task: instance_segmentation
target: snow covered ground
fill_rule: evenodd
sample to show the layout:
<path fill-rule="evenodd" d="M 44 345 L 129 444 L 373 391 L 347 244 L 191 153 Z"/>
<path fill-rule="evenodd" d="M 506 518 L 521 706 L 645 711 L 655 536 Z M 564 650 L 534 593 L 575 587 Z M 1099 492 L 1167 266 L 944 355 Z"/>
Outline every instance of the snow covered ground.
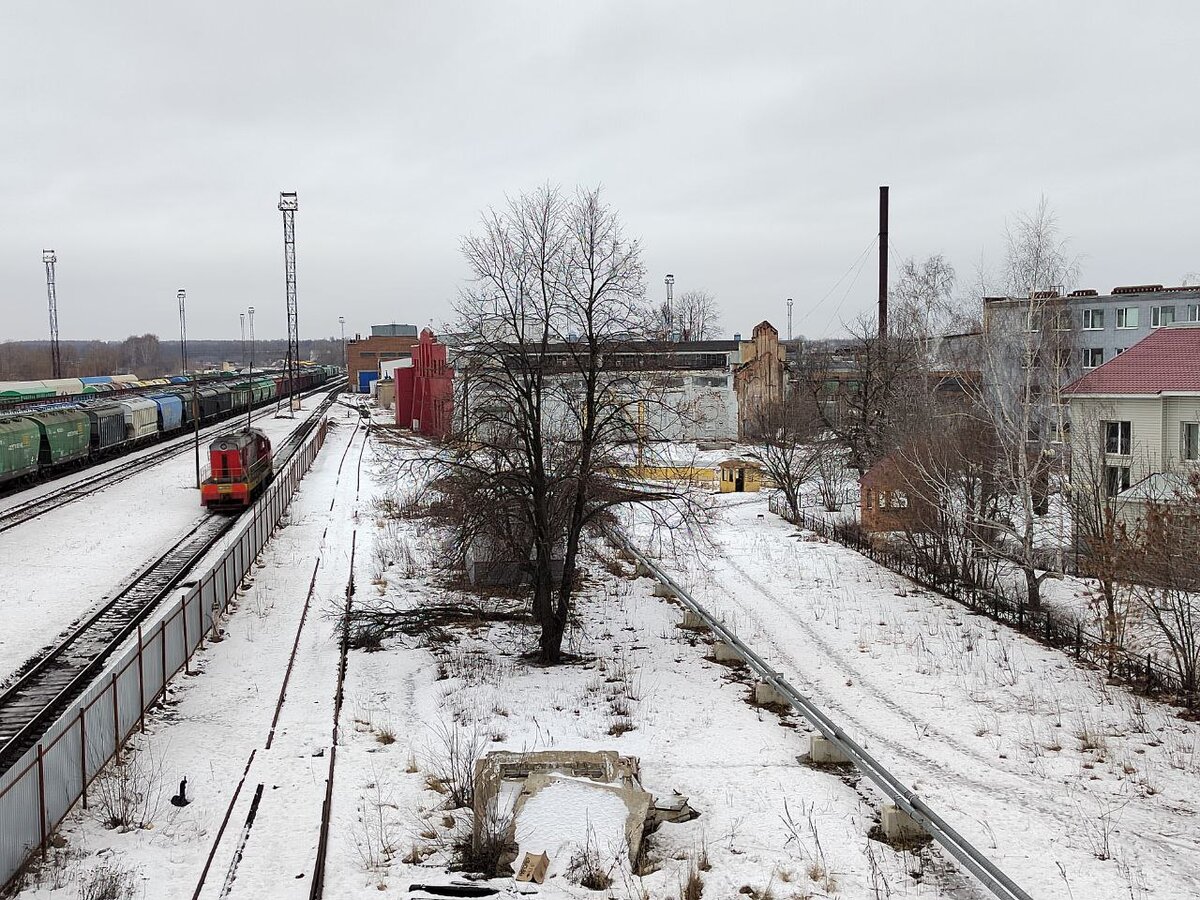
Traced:
<path fill-rule="evenodd" d="M 910 584 L 845 547 L 807 539 L 766 509 L 766 498 L 716 497 L 724 512 L 711 534 L 716 550 L 689 553 L 677 542 L 639 537 L 659 551 L 680 582 L 788 677 L 1035 897 L 1119 898 L 1200 896 L 1195 788 L 1200 770 L 1200 730 L 1162 707 L 1106 685 L 1099 673 L 1082 670 L 1068 659 L 939 597 L 916 592 Z"/>
<path fill-rule="evenodd" d="M 224 640 L 211 643 L 192 660 L 192 674 L 176 680 L 165 706 L 147 717 L 147 734 L 134 736 L 132 757 L 148 775 L 139 784 L 149 796 L 152 827 L 123 832 L 108 829 L 99 821 L 103 808 L 94 785 L 91 811 L 75 810 L 61 830 L 65 841 L 39 879 L 18 896 L 25 898 L 76 897 L 86 873 L 106 864 L 135 871 L 139 898 L 191 898 L 210 852 L 214 858 L 200 897 L 219 897 L 240 848 L 233 897 L 307 897 L 295 883 L 310 876 L 324 796 L 339 653 L 334 621 L 326 614 L 344 600 L 354 531 L 357 463 L 365 438 L 356 413 L 334 409 L 337 423 L 295 496 L 288 517 L 258 561 L 255 576 L 226 622 Z M 263 787 L 252 841 L 241 842 L 248 809 L 260 783 Z M 186 777 L 191 804 L 178 809 L 166 800 Z M 272 726 L 293 646 L 296 654 L 286 697 Z M 229 823 L 218 843 L 217 836 L 228 810 Z"/>
<path fill-rule="evenodd" d="M 195 464 L 192 452 L 184 452 L 134 476 L 0 534 L 0 611 L 0 684 L 30 656 L 113 591 L 144 564 L 161 553 L 205 515 L 195 485 Z M 304 419 L 275 419 L 272 411 L 254 422 L 278 446 Z M 7 501 L 22 502 L 29 497 L 24 491 Z M 304 404 L 310 411 L 318 401 L 310 397 Z M 59 481 L 36 489 L 53 489 Z M 206 464 L 203 445 L 201 465 Z"/>

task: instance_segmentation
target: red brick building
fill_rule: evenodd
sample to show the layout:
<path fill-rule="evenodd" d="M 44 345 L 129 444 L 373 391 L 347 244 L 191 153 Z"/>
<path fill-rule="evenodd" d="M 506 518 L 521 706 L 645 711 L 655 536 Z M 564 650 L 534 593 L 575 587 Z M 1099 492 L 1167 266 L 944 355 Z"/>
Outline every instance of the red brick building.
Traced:
<path fill-rule="evenodd" d="M 411 429 L 425 436 L 436 438 L 444 437 L 451 430 L 453 411 L 453 370 L 448 363 L 448 348 L 438 341 L 430 329 L 423 329 L 416 345 L 412 350 L 412 365 L 397 368 L 395 373 L 396 389 L 396 422 L 398 426 Z"/>
<path fill-rule="evenodd" d="M 346 354 L 348 374 L 353 390 L 364 393 L 370 391 L 370 382 L 379 378 L 379 361 L 400 358 L 409 355 L 418 342 L 415 326 L 393 325 L 373 326 L 371 336 L 364 338 L 357 336 L 346 343 Z"/>
<path fill-rule="evenodd" d="M 860 520 L 863 530 L 869 533 L 901 531 L 921 532 L 929 530 L 937 515 L 937 508 L 928 498 L 932 492 L 928 485 L 920 485 L 916 471 L 893 454 L 883 458 L 868 470 L 860 479 Z"/>

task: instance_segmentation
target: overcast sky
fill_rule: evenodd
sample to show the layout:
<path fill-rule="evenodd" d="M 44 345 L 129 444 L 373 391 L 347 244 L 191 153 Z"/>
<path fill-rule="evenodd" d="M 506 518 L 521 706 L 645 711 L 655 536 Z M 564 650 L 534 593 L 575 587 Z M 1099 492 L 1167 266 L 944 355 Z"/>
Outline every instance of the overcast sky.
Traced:
<path fill-rule="evenodd" d="M 600 184 L 644 247 L 653 293 L 672 271 L 676 293 L 701 286 L 716 294 L 730 334 L 767 317 L 785 331 L 785 297 L 795 297 L 795 333 L 829 335 L 875 302 L 875 257 L 830 292 L 876 236 L 877 185 L 892 185 L 891 241 L 898 258 L 944 252 L 967 284 L 982 255 L 998 257 L 1006 218 L 1047 196 L 1083 262 L 1082 287 L 1177 281 L 1200 268 L 1196 34 L 1200 34 L 1200 3 L 1008 2 L 877 3 L 457 2 L 34 2 L 7 0 L 0 22 L 0 339 L 43 338 L 47 332 L 42 247 L 56 248 L 62 338 L 120 338 L 145 331 L 176 337 L 175 292 L 186 286 L 192 337 L 237 337 L 239 311 L 255 304 L 260 337 L 286 333 L 279 190 L 298 190 L 298 290 L 301 338 L 334 335 L 343 314 L 350 334 L 377 322 L 441 323 L 465 273 L 458 245 L 483 208 L 543 182 Z"/>

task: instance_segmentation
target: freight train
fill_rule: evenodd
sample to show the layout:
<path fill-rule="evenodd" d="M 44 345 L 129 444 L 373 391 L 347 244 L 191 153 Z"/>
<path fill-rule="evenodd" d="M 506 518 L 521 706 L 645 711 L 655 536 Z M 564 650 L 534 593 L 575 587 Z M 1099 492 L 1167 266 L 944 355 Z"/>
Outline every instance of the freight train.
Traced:
<path fill-rule="evenodd" d="M 249 506 L 273 476 L 272 446 L 267 436 L 258 429 L 249 428 L 219 436 L 209 447 L 210 475 L 201 484 L 201 506 L 211 509 L 227 509 L 240 510 Z"/>
<path fill-rule="evenodd" d="M 197 416 L 202 427 L 278 397 L 286 390 L 284 375 L 261 375 L 248 379 L 205 385 L 197 390 L 194 416 L 191 386 L 166 381 L 160 386 L 151 386 L 148 393 L 104 399 L 102 394 L 93 399 L 4 415 L 0 406 L 0 490 L 73 468 L 80 468 L 118 453 L 171 436 L 193 427 Z M 321 385 L 338 373 L 334 367 L 302 367 L 296 389 L 303 391 Z"/>

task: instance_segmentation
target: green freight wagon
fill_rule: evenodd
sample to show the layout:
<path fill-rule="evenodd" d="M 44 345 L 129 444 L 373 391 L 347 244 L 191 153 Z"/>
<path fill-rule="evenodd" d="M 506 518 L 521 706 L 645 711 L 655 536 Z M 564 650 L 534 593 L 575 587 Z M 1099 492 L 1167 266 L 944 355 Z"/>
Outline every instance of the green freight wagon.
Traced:
<path fill-rule="evenodd" d="M 35 423 L 23 418 L 0 420 L 0 484 L 37 472 L 40 443 L 39 429 Z"/>
<path fill-rule="evenodd" d="M 35 422 L 40 432 L 39 464 L 41 468 L 60 466 L 87 457 L 90 443 L 90 419 L 84 411 L 77 409 L 61 409 L 30 414 L 26 419 Z"/>

